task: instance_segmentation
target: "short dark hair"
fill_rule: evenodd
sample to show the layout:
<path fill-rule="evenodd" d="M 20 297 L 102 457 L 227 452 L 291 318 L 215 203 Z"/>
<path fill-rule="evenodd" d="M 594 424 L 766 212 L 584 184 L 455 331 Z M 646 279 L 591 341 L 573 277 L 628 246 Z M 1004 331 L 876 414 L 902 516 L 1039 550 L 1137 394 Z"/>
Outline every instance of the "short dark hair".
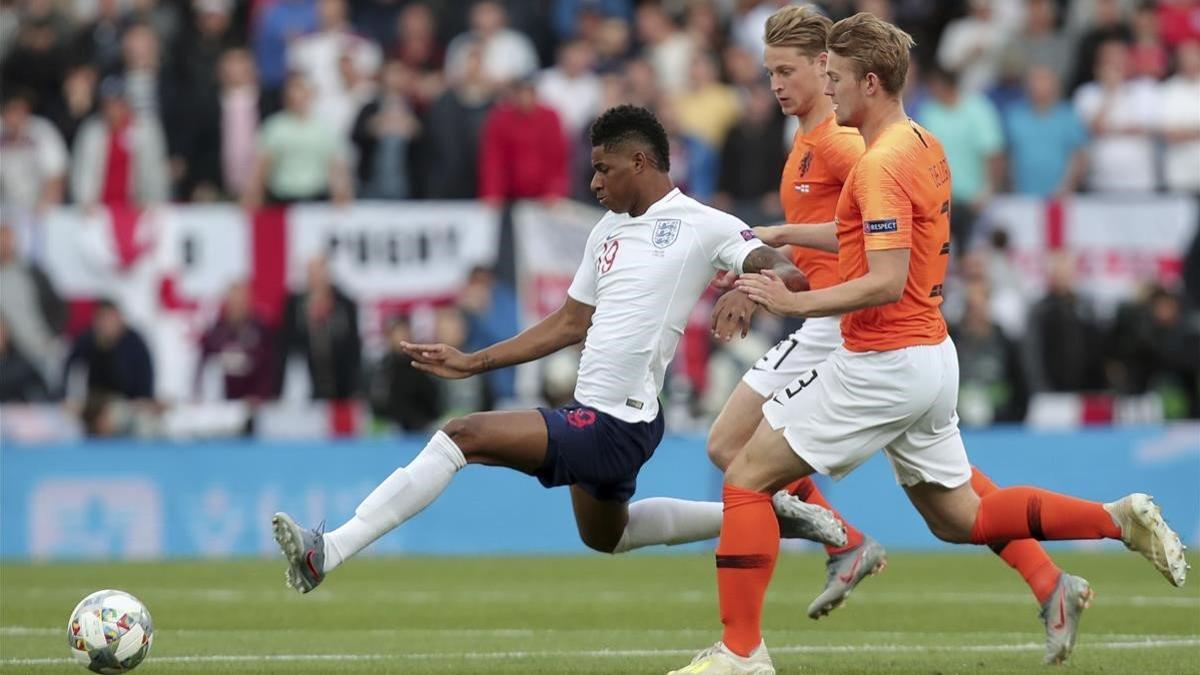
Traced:
<path fill-rule="evenodd" d="M 640 141 L 649 146 L 651 158 L 661 171 L 665 172 L 670 170 L 669 145 L 666 131 L 653 113 L 645 108 L 628 104 L 624 104 L 608 109 L 591 125 L 590 140 L 593 147 L 602 146 L 608 151 L 627 141 Z"/>

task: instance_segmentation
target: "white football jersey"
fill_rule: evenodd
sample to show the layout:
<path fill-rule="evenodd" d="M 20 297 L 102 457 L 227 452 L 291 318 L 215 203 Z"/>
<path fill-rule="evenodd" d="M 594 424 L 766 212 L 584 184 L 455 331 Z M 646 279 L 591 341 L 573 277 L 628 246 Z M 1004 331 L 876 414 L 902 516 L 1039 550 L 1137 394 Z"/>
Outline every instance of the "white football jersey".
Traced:
<path fill-rule="evenodd" d="M 584 258 L 568 291 L 569 297 L 596 308 L 584 343 L 574 399 L 629 423 L 654 420 L 659 410 L 658 394 L 663 384 L 665 372 L 695 304 L 712 279 L 715 269 L 740 272 L 747 254 L 762 244 L 742 220 L 683 195 L 676 187 L 639 217 L 607 212 L 590 233 Z"/>

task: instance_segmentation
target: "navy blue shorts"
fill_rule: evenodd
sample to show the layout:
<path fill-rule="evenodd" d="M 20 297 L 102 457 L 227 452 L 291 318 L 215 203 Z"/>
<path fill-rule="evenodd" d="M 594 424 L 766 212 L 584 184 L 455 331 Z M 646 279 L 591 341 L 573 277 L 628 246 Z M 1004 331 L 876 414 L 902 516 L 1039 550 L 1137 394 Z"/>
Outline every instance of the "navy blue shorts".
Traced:
<path fill-rule="evenodd" d="M 637 476 L 642 465 L 652 456 L 664 433 L 663 414 L 661 410 L 652 422 L 630 423 L 589 407 L 574 402 L 559 409 L 539 408 L 549 430 L 545 464 L 534 474 L 545 487 L 578 485 L 597 500 L 627 502 L 635 492 Z"/>

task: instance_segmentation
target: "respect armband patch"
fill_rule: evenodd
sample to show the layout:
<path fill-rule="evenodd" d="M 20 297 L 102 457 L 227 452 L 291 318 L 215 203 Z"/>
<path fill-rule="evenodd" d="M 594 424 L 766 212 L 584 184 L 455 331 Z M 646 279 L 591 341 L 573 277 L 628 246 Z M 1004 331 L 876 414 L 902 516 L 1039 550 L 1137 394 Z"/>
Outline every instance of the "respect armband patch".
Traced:
<path fill-rule="evenodd" d="M 877 234 L 894 233 L 898 231 L 898 223 L 896 218 L 890 219 L 864 221 L 864 230 L 865 234 Z"/>

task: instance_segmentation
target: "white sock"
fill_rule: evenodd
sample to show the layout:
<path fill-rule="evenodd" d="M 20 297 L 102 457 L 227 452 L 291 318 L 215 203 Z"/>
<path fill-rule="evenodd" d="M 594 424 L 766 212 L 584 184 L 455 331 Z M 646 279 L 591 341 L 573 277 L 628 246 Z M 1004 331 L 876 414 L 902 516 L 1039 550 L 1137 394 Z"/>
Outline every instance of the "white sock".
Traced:
<path fill-rule="evenodd" d="M 620 553 L 652 545 L 674 545 L 711 539 L 719 537 L 723 516 L 723 503 L 695 501 L 667 498 L 649 498 L 629 504 L 629 520 L 622 536 L 613 552 Z"/>
<path fill-rule="evenodd" d="M 353 517 L 337 529 L 325 534 L 325 550 L 324 573 L 329 572 L 385 534 L 420 512 L 444 491 L 455 474 L 466 465 L 465 457 L 459 447 L 443 431 L 438 431 L 410 464 L 395 471 L 366 497 L 357 508 Z"/>

